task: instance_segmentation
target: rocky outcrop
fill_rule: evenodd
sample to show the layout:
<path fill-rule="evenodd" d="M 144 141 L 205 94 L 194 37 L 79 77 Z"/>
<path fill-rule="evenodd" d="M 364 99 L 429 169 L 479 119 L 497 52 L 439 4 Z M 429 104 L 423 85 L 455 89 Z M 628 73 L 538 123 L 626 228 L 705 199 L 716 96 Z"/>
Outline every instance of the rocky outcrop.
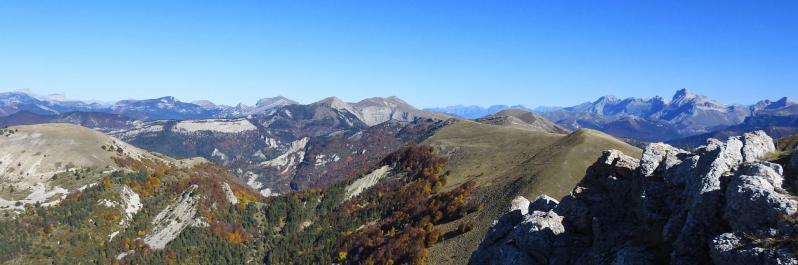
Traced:
<path fill-rule="evenodd" d="M 502 217 L 489 231 L 479 250 L 472 255 L 471 263 L 476 264 L 545 264 L 554 249 L 554 240 L 556 236 L 564 232 L 563 218 L 552 210 L 540 211 L 534 206 L 545 206 L 556 201 L 540 196 L 533 204 L 521 196 L 513 200 L 510 212 Z M 526 209 L 519 206 L 526 206 Z"/>
<path fill-rule="evenodd" d="M 796 149 L 792 152 L 791 157 L 788 164 L 788 168 L 794 171 L 794 172 L 798 172 L 798 147 L 796 147 Z"/>
<path fill-rule="evenodd" d="M 588 169 L 584 178 L 562 202 L 540 196 L 525 209 L 518 209 L 519 203 L 514 203 L 512 211 L 500 217 L 489 231 L 478 249 L 471 255 L 470 264 L 743 264 L 798 264 L 798 257 L 794 251 L 798 233 L 795 217 L 798 213 L 798 201 L 783 189 L 783 171 L 781 165 L 757 160 L 775 149 L 773 140 L 763 132 L 753 132 L 740 137 L 733 137 L 724 142 L 712 139 L 694 151 L 689 152 L 663 144 L 649 144 L 639 161 L 618 151 L 607 151 Z M 518 197 L 514 202 L 526 200 Z"/>
<path fill-rule="evenodd" d="M 679 156 L 683 156 L 687 154 L 687 152 L 663 143 L 655 143 L 647 146 L 642 155 L 640 171 L 645 176 L 651 176 L 655 171 L 664 172 L 681 162 Z"/>
<path fill-rule="evenodd" d="M 754 161 L 768 153 L 776 151 L 776 149 L 772 138 L 763 131 L 755 131 L 755 132 L 744 134 L 743 137 L 744 145 L 742 151 L 744 162 L 750 162 Z"/>

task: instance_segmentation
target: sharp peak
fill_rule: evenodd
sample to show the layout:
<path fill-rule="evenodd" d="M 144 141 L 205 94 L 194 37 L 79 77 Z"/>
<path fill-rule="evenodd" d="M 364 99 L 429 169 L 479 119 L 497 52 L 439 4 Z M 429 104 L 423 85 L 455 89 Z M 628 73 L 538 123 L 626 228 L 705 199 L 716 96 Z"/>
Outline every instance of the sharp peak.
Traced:
<path fill-rule="evenodd" d="M 676 100 L 686 98 L 693 98 L 702 95 L 698 95 L 690 91 L 686 88 L 683 88 L 678 90 L 674 93 L 673 98 L 672 100 Z"/>
<path fill-rule="evenodd" d="M 621 100 L 616 96 L 612 95 L 605 95 L 598 98 L 598 99 L 593 102 L 593 103 L 597 103 L 607 101 L 612 101 L 610 102 L 619 101 Z"/>
<path fill-rule="evenodd" d="M 785 96 L 775 101 L 775 102 L 782 103 L 798 103 L 798 101 L 795 100 L 789 97 L 787 97 Z"/>

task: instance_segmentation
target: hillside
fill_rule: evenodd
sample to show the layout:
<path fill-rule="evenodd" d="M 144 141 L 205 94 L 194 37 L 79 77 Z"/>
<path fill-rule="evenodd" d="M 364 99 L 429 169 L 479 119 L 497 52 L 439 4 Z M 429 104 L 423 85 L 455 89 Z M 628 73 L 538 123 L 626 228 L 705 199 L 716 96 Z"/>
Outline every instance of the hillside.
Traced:
<path fill-rule="evenodd" d="M 156 160 L 174 164 L 176 160 L 155 155 L 93 130 L 84 127 L 68 124 L 44 124 L 40 125 L 14 126 L 2 130 L 0 141 L 0 167 L 2 186 L 0 190 L 0 200 L 3 206 L 19 208 L 20 205 L 15 205 L 18 199 L 22 204 L 48 201 L 57 194 L 63 194 L 98 180 L 101 175 L 121 168 L 114 160 L 126 158 Z M 78 179 L 59 178 L 59 176 L 71 174 L 85 176 Z"/>
<path fill-rule="evenodd" d="M 446 159 L 435 155 L 433 147 L 410 145 L 383 157 L 371 173 L 319 189 L 310 189 L 278 196 L 264 197 L 218 164 L 205 163 L 175 164 L 168 158 L 155 158 L 145 154 L 137 157 L 121 143 L 120 156 L 111 158 L 117 167 L 103 172 L 100 179 L 87 176 L 83 167 L 78 173 L 61 176 L 53 181 L 84 179 L 90 183 L 73 190 L 59 192 L 60 198 L 53 203 L 14 205 L 11 212 L 0 208 L 0 263 L 17 264 L 157 264 L 174 262 L 180 264 L 217 264 L 222 261 L 232 264 L 328 264 L 334 262 L 345 264 L 361 264 L 369 260 L 394 260 L 402 264 L 423 262 L 428 256 L 428 248 L 438 242 L 445 233 L 450 237 L 469 232 L 466 228 L 454 231 L 437 229 L 433 225 L 457 222 L 464 216 L 479 210 L 481 206 L 468 198 L 474 186 L 469 182 L 450 190 L 441 189 L 447 177 L 441 170 Z M 75 159 L 89 159 L 100 155 L 89 149 L 96 139 L 113 139 L 90 130 L 68 125 L 50 124 L 44 129 L 12 128 L 17 137 L 41 134 L 47 139 L 74 140 L 74 145 L 84 147 L 85 152 L 73 154 Z M 53 134 L 50 129 L 71 132 L 67 134 Z M 102 165 L 103 161 L 85 165 Z"/>
<path fill-rule="evenodd" d="M 439 154 L 449 157 L 445 170 L 451 171 L 446 187 L 450 189 L 468 181 L 476 181 L 477 187 L 473 196 L 478 201 L 486 205 L 485 210 L 465 218 L 477 224 L 473 232 L 457 238 L 446 240 L 434 247 L 431 252 L 430 264 L 464 264 L 490 225 L 504 210 L 512 198 L 518 195 L 535 197 L 542 194 L 549 194 L 556 198 L 567 195 L 572 187 L 584 176 L 586 170 L 605 149 L 619 149 L 632 154 L 640 154 L 641 150 L 600 132 L 591 130 L 579 130 L 567 135 L 544 133 L 466 121 L 462 121 L 441 129 L 424 143 L 437 147 Z M 455 224 L 443 225 L 444 229 Z"/>

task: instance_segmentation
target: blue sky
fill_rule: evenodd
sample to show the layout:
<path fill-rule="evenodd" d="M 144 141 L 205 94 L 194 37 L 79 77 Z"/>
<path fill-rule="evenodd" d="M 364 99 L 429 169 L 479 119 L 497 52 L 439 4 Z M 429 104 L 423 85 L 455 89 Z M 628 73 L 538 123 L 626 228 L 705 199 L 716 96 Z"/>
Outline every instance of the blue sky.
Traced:
<path fill-rule="evenodd" d="M 798 5 L 798 1 L 380 1 L 127 1 L 27 1 L 0 0 L 0 92 L 28 88 L 40 94 L 65 93 L 69 98 L 111 100 L 171 95 L 185 101 L 208 99 L 222 104 L 254 103 L 257 98 L 281 95 L 306 103 L 334 95 L 351 102 L 370 96 L 398 96 L 419 107 L 470 104 L 572 105 L 609 94 L 625 97 L 671 96 L 675 90 L 684 87 L 727 103 L 751 103 L 761 98 L 798 97 Z"/>

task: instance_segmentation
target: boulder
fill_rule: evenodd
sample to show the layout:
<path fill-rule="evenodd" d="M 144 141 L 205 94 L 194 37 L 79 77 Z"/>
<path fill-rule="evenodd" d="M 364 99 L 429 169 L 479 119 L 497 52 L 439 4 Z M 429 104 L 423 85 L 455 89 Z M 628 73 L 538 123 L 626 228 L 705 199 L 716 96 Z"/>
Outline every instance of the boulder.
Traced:
<path fill-rule="evenodd" d="M 469 262 L 473 264 L 547 264 L 547 257 L 551 254 L 553 242 L 556 235 L 563 233 L 565 229 L 562 223 L 562 218 L 553 211 L 534 211 L 521 215 L 521 209 L 515 209 L 518 202 L 524 203 L 518 196 L 511 204 L 511 211 L 501 217 L 491 228 L 477 251 L 473 253 Z"/>
<path fill-rule="evenodd" d="M 666 171 L 681 162 L 680 156 L 688 153 L 687 152 L 663 143 L 654 143 L 647 145 L 642 155 L 640 162 L 640 169 L 643 176 L 649 177 L 653 175 L 655 171 L 662 172 Z"/>
<path fill-rule="evenodd" d="M 743 138 L 743 143 L 742 153 L 744 162 L 752 162 L 758 160 L 767 154 L 771 153 L 776 151 L 775 145 L 772 138 L 763 131 L 759 130 L 754 132 L 749 133 L 745 133 L 742 138 Z"/>
<path fill-rule="evenodd" d="M 791 216 L 798 212 L 798 201 L 791 199 L 790 195 L 779 192 L 783 177 L 773 167 L 770 163 L 756 163 L 744 165 L 740 172 L 732 177 L 727 187 L 724 217 L 734 231 L 749 232 L 771 227 L 776 227 L 778 223 L 783 221 L 784 216 Z"/>
<path fill-rule="evenodd" d="M 602 157 L 599 158 L 598 163 L 614 168 L 630 170 L 635 170 L 640 164 L 639 160 L 624 154 L 623 152 L 616 150 L 607 150 L 609 151 L 604 151 Z"/>
<path fill-rule="evenodd" d="M 545 212 L 535 211 L 526 216 L 524 220 L 513 229 L 508 238 L 512 243 L 509 247 L 517 248 L 522 251 L 534 260 L 538 264 L 546 264 L 547 258 L 552 251 L 552 246 L 555 236 L 564 232 L 564 228 L 562 224 L 562 217 L 551 211 Z"/>
<path fill-rule="evenodd" d="M 511 212 L 517 210 L 519 210 L 522 215 L 526 215 L 529 211 L 530 201 L 524 197 L 522 196 L 518 196 L 512 200 L 511 203 L 509 210 Z"/>

